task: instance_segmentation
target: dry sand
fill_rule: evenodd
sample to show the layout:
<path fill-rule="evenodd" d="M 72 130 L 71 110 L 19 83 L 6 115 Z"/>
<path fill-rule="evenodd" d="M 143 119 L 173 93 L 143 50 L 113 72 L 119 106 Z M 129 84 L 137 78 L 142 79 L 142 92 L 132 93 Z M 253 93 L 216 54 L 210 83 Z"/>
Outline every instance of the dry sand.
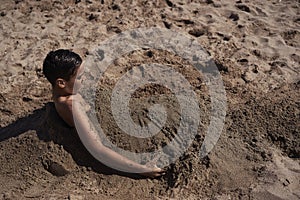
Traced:
<path fill-rule="evenodd" d="M 0 7 L 0 33 L 1 53 L 0 70 L 1 90 L 0 97 L 0 163 L 0 199 L 193 199 L 300 199 L 300 168 L 299 164 L 300 152 L 300 75 L 300 2 L 296 0 L 244 0 L 240 1 L 228 0 L 131 0 L 127 1 L 111 0 L 52 1 L 48 0 L 2 0 Z M 203 139 L 201 130 L 189 150 L 177 161 L 168 168 L 165 176 L 153 180 L 117 172 L 106 167 L 92 158 L 83 147 L 74 130 L 67 128 L 55 115 L 51 102 L 50 86 L 42 75 L 41 68 L 44 57 L 51 50 L 62 48 L 70 48 L 84 56 L 97 44 L 113 35 L 130 29 L 155 26 L 169 29 L 192 35 L 213 57 L 222 75 L 227 95 L 228 105 L 225 126 L 220 139 L 211 153 L 204 159 L 198 159 L 198 152 Z M 193 85 L 203 108 L 203 115 L 208 114 L 205 107 L 209 98 L 196 75 L 175 55 L 157 51 L 149 59 L 149 54 L 146 50 L 132 53 L 115 64 L 115 69 L 128 69 L 128 67 L 155 61 L 168 64 L 177 69 L 183 68 L 182 72 Z M 140 146 L 137 141 L 127 143 L 122 135 L 115 135 L 113 131 L 119 131 L 104 108 L 105 130 L 111 130 L 111 137 L 117 144 L 126 148 Z M 112 69 L 102 84 L 101 102 L 105 102 L 109 94 L 109 89 L 120 74 Z M 139 101 L 154 91 L 165 92 L 159 86 L 143 89 L 142 95 L 136 94 L 132 101 L 133 110 Z M 203 119 L 203 129 L 207 124 L 207 120 Z"/>

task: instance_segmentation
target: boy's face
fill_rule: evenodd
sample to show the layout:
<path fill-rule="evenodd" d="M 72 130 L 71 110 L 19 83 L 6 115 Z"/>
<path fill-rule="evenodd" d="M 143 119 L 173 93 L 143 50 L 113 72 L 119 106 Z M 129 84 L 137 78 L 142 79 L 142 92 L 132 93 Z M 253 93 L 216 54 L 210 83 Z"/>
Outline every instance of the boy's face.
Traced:
<path fill-rule="evenodd" d="M 65 90 L 65 92 L 69 93 L 70 94 L 76 94 L 77 92 L 80 88 L 84 72 L 84 67 L 83 62 L 79 67 L 76 72 L 68 81 L 64 80 L 63 79 L 64 83 L 63 86 L 58 86 L 61 88 Z M 76 88 L 74 87 L 76 84 Z"/>

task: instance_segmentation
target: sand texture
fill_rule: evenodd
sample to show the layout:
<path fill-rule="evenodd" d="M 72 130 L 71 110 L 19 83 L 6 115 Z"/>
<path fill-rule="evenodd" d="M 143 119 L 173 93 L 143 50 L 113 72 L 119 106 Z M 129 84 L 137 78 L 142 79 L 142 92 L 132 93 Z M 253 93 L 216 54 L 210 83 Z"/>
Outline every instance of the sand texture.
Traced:
<path fill-rule="evenodd" d="M 300 19 L 300 4 L 299 0 L 145 0 L 70 0 L 62 1 L 40 0 L 1 0 L 0 7 L 0 82 L 0 199 L 187 199 L 226 199 L 293 200 L 300 199 Z M 171 94 L 169 90 L 158 85 L 148 85 L 137 90 L 131 97 L 130 106 L 133 121 L 140 125 L 147 124 L 149 120 L 146 116 L 150 103 L 165 103 L 169 116 L 166 127 L 155 138 L 140 140 L 122 133 L 115 122 L 110 110 L 110 98 L 114 85 L 125 72 L 146 63 L 160 63 L 171 67 L 181 73 L 191 84 L 199 102 L 201 121 L 198 132 L 191 146 L 176 162 L 167 167 L 166 175 L 156 179 L 148 179 L 135 175 L 118 172 L 105 166 L 93 158 L 83 146 L 75 130 L 68 127 L 58 118 L 52 103 L 50 85 L 42 74 L 42 62 L 48 52 L 60 48 L 72 49 L 85 58 L 95 46 L 110 37 L 128 30 L 143 27 L 158 27 L 182 33 L 194 38 L 213 58 L 222 76 L 227 98 L 227 110 L 223 132 L 217 144 L 207 157 L 200 159 L 198 154 L 209 122 L 210 97 L 201 75 L 177 55 L 162 50 L 144 49 L 132 52 L 116 60 L 105 73 L 99 84 L 97 97 L 99 101 L 98 116 L 103 122 L 103 129 L 114 143 L 127 150 L 136 151 L 147 151 L 167 143 L 175 132 L 179 122 L 178 103 L 173 95 L 164 98 L 160 94 Z"/>

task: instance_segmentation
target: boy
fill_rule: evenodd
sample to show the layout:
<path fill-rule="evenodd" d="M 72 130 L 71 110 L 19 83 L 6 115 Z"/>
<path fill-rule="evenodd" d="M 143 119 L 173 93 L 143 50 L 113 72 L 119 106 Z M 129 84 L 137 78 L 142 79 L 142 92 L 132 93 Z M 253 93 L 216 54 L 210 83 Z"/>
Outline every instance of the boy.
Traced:
<path fill-rule="evenodd" d="M 74 88 L 74 84 L 80 80 L 83 74 L 84 70 L 81 57 L 77 54 L 69 50 L 60 49 L 55 51 L 51 51 L 46 57 L 43 64 L 43 72 L 46 77 L 52 86 L 52 93 L 56 111 L 59 115 L 69 126 L 73 127 L 75 126 L 73 117 L 80 119 L 76 127 L 82 133 L 86 134 L 87 141 L 85 141 L 89 146 L 97 154 L 99 161 L 105 161 L 116 169 L 140 173 L 145 176 L 152 177 L 160 176 L 164 173 L 162 169 L 156 167 L 152 168 L 137 163 L 128 159 L 106 147 L 102 144 L 98 135 L 92 128 L 89 122 L 86 112 L 88 107 L 81 96 Z M 81 109 L 72 111 L 72 106 L 78 103 Z"/>

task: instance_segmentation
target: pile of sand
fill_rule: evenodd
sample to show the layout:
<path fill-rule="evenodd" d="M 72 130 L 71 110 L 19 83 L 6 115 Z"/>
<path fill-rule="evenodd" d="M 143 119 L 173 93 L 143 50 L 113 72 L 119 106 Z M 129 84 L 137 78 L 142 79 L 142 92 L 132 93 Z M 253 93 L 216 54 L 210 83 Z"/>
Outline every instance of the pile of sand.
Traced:
<path fill-rule="evenodd" d="M 157 0 L 153 1 L 139 0 L 122 1 L 118 0 L 74 0 L 62 1 L 40 0 L 14 1 L 2 0 L 0 7 L 0 42 L 1 46 L 0 77 L 1 82 L 0 103 L 0 163 L 0 199 L 184 199 L 300 199 L 300 173 L 299 159 L 300 155 L 300 84 L 299 67 L 300 60 L 299 1 L 295 0 L 247 1 L 221 0 Z M 51 50 L 62 48 L 70 48 L 84 56 L 94 47 L 102 41 L 112 36 L 130 29 L 154 26 L 169 29 L 192 36 L 213 57 L 222 76 L 226 90 L 228 107 L 224 129 L 217 144 L 211 153 L 202 160 L 197 156 L 204 137 L 203 129 L 207 128 L 209 111 L 209 96 L 198 75 L 177 56 L 166 52 L 150 50 L 141 50 L 125 56 L 113 65 L 100 84 L 99 97 L 102 103 L 99 112 L 105 123 L 104 129 L 116 144 L 126 149 L 146 148 L 137 140 L 130 140 L 120 132 L 110 113 L 109 106 L 109 96 L 113 87 L 120 75 L 133 67 L 141 64 L 155 62 L 169 65 L 183 74 L 194 88 L 201 106 L 202 121 L 199 133 L 186 153 L 168 167 L 166 175 L 153 180 L 114 171 L 95 160 L 84 148 L 73 129 L 68 128 L 58 119 L 51 103 L 50 85 L 42 75 L 41 68 L 44 57 Z M 145 99 L 168 91 L 156 85 L 151 87 L 145 87 L 136 92 L 131 101 L 131 108 L 136 111 L 132 118 L 136 121 L 145 114 L 143 108 L 149 106 Z M 167 138 L 157 138 L 158 145 L 167 142 Z M 169 122 L 169 128 L 176 127 L 177 120 Z"/>

